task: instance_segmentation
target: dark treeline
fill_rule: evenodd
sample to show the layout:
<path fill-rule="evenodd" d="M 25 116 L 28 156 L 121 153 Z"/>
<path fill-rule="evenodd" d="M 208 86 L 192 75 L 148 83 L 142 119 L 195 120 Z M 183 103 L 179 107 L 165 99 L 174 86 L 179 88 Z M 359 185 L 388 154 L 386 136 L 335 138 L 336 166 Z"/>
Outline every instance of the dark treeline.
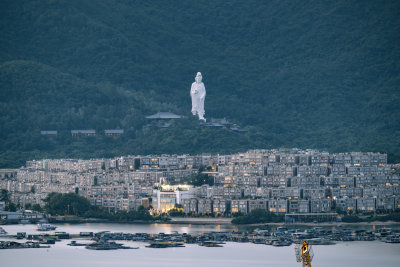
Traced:
<path fill-rule="evenodd" d="M 5 204 L 5 210 L 13 212 L 17 210 L 17 205 L 11 201 L 10 196 L 11 194 L 5 189 L 1 189 L 0 192 L 0 201 L 4 202 Z"/>
<path fill-rule="evenodd" d="M 20 1 L 4 0 L 0 6 L 0 167 L 19 167 L 28 159 L 48 157 L 107 157 L 126 154 L 167 153 L 235 152 L 253 148 L 290 147 L 327 149 L 331 152 L 348 151 L 377 151 L 389 153 L 389 161 L 400 161 L 400 97 L 399 93 L 400 53 L 397 36 L 400 31 L 399 1 L 299 1 L 180 1 L 174 2 L 156 1 L 146 2 L 106 0 L 95 1 Z M 225 117 L 247 129 L 246 133 L 235 133 L 225 129 L 204 129 L 191 119 L 173 122 L 170 128 L 147 127 L 145 116 L 160 111 L 169 111 L 190 117 L 190 85 L 197 71 L 202 71 L 207 92 L 205 108 L 207 117 Z M 116 140 L 102 136 L 85 139 L 72 139 L 68 131 L 72 129 L 94 129 L 99 130 L 122 128 L 126 134 Z M 40 130 L 59 130 L 61 135 L 53 139 L 40 136 Z"/>
<path fill-rule="evenodd" d="M 141 221 L 150 221 L 161 218 L 151 216 L 148 210 L 141 206 L 137 210 L 127 211 L 121 211 L 109 210 L 105 208 L 101 207 L 91 206 L 87 199 L 74 193 L 69 193 L 65 194 L 53 192 L 48 195 L 45 200 L 46 204 L 44 208 L 44 211 L 52 215 L 59 215 L 63 216 L 68 215 L 78 216 L 90 218 L 94 218 L 105 219 L 110 221 L 127 222 L 140 220 Z"/>

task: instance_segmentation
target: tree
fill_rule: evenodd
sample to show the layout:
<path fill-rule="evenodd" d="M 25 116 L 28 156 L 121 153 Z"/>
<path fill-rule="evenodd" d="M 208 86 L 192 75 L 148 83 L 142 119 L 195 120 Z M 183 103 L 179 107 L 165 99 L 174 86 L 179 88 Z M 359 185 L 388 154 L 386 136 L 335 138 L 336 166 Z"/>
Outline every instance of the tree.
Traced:
<path fill-rule="evenodd" d="M 41 212 L 42 210 L 41 206 L 39 204 L 35 204 L 32 206 L 32 210 L 34 211 Z"/>
<path fill-rule="evenodd" d="M 10 201 L 10 192 L 9 194 L 8 190 L 4 189 L 1 189 L 0 194 L 0 201 L 3 201 L 7 203 Z"/>
<path fill-rule="evenodd" d="M 347 213 L 341 209 L 343 208 L 337 207 L 335 209 L 336 213 L 341 214 L 342 215 Z"/>
<path fill-rule="evenodd" d="M 184 216 L 183 207 L 181 204 L 175 204 L 174 208 L 170 210 L 169 210 L 168 214 L 171 216 Z"/>
<path fill-rule="evenodd" d="M 10 201 L 8 205 L 6 205 L 6 210 L 10 211 L 11 212 L 15 212 L 17 210 L 17 206 L 13 203 L 11 202 Z"/>
<path fill-rule="evenodd" d="M 195 186 L 200 186 L 206 184 L 213 186 L 214 184 L 214 177 L 207 174 L 204 174 L 200 173 L 196 175 L 195 175 L 189 180 L 189 184 L 191 184 Z"/>
<path fill-rule="evenodd" d="M 75 215 L 79 216 L 82 215 L 90 209 L 90 205 L 89 201 L 85 198 L 73 193 L 62 194 L 53 192 L 48 195 L 44 201 L 46 202 L 46 209 L 50 214 L 54 215 L 58 214 L 59 215 Z"/>

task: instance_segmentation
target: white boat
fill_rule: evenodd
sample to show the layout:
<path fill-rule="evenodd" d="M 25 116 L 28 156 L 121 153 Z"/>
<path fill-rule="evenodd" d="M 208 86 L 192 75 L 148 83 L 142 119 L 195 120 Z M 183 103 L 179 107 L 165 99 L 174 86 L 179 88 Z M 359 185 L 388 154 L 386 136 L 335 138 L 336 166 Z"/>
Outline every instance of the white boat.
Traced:
<path fill-rule="evenodd" d="M 37 230 L 40 231 L 51 231 L 56 229 L 57 227 L 53 225 L 49 224 L 42 223 L 44 224 L 38 224 L 37 226 Z"/>
<path fill-rule="evenodd" d="M 396 235 L 392 235 L 387 237 L 385 242 L 388 243 L 400 243 L 400 234 L 394 234 Z"/>
<path fill-rule="evenodd" d="M 1 226 L 0 228 L 0 236 L 8 235 L 7 234 L 7 233 Z"/>

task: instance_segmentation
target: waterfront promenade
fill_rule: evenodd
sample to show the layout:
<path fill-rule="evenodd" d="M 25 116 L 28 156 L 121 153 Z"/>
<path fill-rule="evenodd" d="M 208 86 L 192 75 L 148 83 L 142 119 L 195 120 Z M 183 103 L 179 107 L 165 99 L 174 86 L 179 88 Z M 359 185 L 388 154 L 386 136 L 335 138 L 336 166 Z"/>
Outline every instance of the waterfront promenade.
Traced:
<path fill-rule="evenodd" d="M 202 218 L 192 217 L 194 218 L 188 217 L 172 217 L 170 221 L 168 221 L 168 223 L 177 224 L 217 224 L 231 224 L 232 218 Z"/>

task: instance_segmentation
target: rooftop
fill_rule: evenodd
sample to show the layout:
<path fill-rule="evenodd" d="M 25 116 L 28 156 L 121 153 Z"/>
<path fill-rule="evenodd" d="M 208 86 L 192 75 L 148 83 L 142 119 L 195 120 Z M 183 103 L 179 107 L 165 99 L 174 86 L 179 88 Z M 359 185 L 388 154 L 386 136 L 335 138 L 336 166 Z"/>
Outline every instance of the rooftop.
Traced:
<path fill-rule="evenodd" d="M 95 130 L 89 129 L 91 130 L 71 130 L 71 133 L 74 134 L 95 134 L 96 132 L 96 130 Z"/>
<path fill-rule="evenodd" d="M 104 129 L 105 134 L 123 134 L 124 132 L 124 130 L 122 129 L 106 129 L 105 131 Z"/>
<path fill-rule="evenodd" d="M 41 133 L 43 135 L 57 135 L 58 133 L 58 131 L 54 130 L 42 130 Z"/>
<path fill-rule="evenodd" d="M 167 112 L 158 112 L 158 113 L 148 116 L 145 117 L 148 119 L 179 119 L 183 118 L 183 116 L 174 114 L 175 113 Z"/>

